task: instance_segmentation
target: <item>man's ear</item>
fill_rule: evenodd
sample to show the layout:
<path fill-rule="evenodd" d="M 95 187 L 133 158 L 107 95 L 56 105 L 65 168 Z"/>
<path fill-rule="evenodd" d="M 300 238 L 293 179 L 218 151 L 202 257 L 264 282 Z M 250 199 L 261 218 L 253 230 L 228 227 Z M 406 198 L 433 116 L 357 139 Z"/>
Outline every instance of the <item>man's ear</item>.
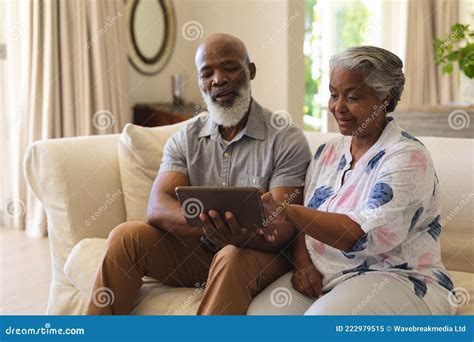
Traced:
<path fill-rule="evenodd" d="M 248 70 L 249 68 L 250 76 L 250 80 L 253 80 L 255 78 L 256 74 L 256 67 L 255 63 L 251 62 L 247 64 Z"/>

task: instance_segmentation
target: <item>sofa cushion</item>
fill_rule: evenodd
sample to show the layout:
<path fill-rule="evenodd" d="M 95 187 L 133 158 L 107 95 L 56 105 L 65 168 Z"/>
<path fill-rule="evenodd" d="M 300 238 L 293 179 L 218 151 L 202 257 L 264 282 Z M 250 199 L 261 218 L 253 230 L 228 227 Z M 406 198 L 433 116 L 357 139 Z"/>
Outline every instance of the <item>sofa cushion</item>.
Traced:
<path fill-rule="evenodd" d="M 146 221 L 146 210 L 149 196 L 153 182 L 156 176 L 161 162 L 164 146 L 169 137 L 185 125 L 189 121 L 185 121 L 177 124 L 150 128 L 131 124 L 127 124 L 120 136 L 118 148 L 119 164 L 127 221 L 135 220 Z"/>
<path fill-rule="evenodd" d="M 291 281 L 292 272 L 288 272 L 264 289 L 252 302 L 247 312 L 247 315 L 303 315 L 306 310 L 310 307 L 313 302 L 311 298 L 305 296 L 296 291 L 292 286 Z"/>
<path fill-rule="evenodd" d="M 74 247 L 65 263 L 64 272 L 69 281 L 78 289 L 79 289 L 84 296 L 90 296 L 99 265 L 102 259 L 105 248 L 106 239 L 98 238 L 87 238 L 82 240 Z"/>
<path fill-rule="evenodd" d="M 140 290 L 133 315 L 195 315 L 201 302 L 204 290 L 201 288 L 173 288 L 157 283 L 153 283 L 145 284 Z"/>
<path fill-rule="evenodd" d="M 136 304 L 134 315 L 192 315 L 196 313 L 204 291 L 201 287 L 191 288 L 174 288 L 161 284 L 151 278 L 143 277 L 144 283 L 139 293 Z M 97 272 L 102 259 L 105 248 L 106 240 L 98 238 L 89 238 L 81 241 L 74 247 L 66 262 L 64 271 L 66 276 L 69 280 L 82 294 L 86 298 L 90 297 Z M 86 306 L 81 311 L 85 312 Z"/>
<path fill-rule="evenodd" d="M 457 315 L 474 315 L 474 273 L 464 272 L 450 271 L 453 283 L 455 287 L 457 300 L 458 301 L 453 304 L 460 305 L 457 310 Z"/>

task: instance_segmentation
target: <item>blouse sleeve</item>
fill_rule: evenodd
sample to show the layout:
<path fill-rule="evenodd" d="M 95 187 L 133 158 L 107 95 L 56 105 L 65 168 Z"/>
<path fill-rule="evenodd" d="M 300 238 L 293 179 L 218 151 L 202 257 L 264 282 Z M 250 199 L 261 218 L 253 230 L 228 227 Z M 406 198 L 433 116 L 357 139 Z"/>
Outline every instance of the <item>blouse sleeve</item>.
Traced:
<path fill-rule="evenodd" d="M 435 174 L 431 159 L 427 151 L 421 147 L 409 147 L 398 151 L 380 160 L 380 165 L 370 172 L 377 172 L 369 190 L 368 199 L 361 210 L 349 212 L 348 216 L 358 224 L 365 233 L 354 245 L 348 255 L 356 255 L 367 256 L 385 253 L 399 246 L 406 239 L 410 229 L 414 229 L 421 223 L 420 217 L 424 210 L 423 205 L 433 194 L 433 182 Z"/>

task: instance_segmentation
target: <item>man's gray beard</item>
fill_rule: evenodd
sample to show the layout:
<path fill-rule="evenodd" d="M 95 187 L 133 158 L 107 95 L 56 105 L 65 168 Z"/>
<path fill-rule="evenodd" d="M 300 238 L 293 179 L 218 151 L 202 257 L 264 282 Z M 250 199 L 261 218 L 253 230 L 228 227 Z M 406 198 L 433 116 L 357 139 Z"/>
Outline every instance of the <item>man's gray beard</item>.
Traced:
<path fill-rule="evenodd" d="M 216 102 L 214 102 L 209 94 L 202 93 L 203 98 L 207 106 L 209 117 L 218 125 L 225 127 L 229 127 L 236 126 L 241 121 L 248 111 L 251 99 L 251 90 L 250 79 L 238 90 L 238 95 L 235 99 L 233 104 L 230 107 L 222 106 Z"/>

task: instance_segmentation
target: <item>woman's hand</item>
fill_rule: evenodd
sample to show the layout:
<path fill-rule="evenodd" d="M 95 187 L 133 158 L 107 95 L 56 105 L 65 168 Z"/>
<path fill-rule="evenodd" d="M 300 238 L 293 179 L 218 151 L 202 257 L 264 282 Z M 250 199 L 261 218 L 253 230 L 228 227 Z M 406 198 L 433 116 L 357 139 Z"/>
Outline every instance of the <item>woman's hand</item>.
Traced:
<path fill-rule="evenodd" d="M 279 234 L 278 233 L 280 229 L 288 229 L 286 222 L 286 204 L 282 202 L 275 200 L 270 192 L 265 193 L 260 189 L 261 198 L 264 209 L 265 218 L 264 225 L 262 228 L 256 230 L 256 233 L 263 236 L 266 241 L 270 242 L 274 242 Z"/>
<path fill-rule="evenodd" d="M 312 298 L 317 299 L 322 296 L 322 275 L 316 268 L 312 263 L 308 263 L 300 267 L 297 265 L 294 270 L 293 275 L 291 280 L 293 288 L 304 295 Z"/>
<path fill-rule="evenodd" d="M 275 220 L 287 221 L 287 213 L 286 209 L 289 203 L 280 202 L 274 199 L 271 193 L 268 192 L 261 195 L 261 199 L 263 204 L 266 220 L 270 223 Z"/>

